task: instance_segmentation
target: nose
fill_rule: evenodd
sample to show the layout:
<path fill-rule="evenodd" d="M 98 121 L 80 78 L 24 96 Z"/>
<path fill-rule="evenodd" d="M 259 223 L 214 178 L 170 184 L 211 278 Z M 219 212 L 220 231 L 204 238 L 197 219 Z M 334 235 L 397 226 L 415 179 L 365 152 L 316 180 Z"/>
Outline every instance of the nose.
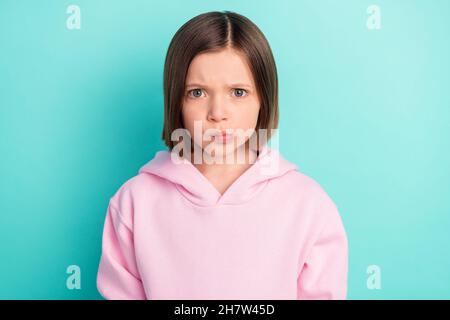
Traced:
<path fill-rule="evenodd" d="M 228 113 L 227 109 L 226 104 L 223 100 L 218 94 L 211 99 L 208 113 L 208 117 L 207 117 L 209 121 L 218 122 L 223 121 L 228 119 Z"/>

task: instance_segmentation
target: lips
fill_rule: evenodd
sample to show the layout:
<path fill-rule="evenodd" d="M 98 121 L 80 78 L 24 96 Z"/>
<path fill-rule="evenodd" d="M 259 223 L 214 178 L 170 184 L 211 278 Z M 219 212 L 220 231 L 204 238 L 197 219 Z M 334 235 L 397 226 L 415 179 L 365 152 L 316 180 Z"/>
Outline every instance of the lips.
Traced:
<path fill-rule="evenodd" d="M 231 140 L 233 137 L 233 135 L 231 134 L 222 132 L 221 134 L 215 135 L 213 136 L 214 140 L 220 143 L 225 143 L 231 141 Z"/>

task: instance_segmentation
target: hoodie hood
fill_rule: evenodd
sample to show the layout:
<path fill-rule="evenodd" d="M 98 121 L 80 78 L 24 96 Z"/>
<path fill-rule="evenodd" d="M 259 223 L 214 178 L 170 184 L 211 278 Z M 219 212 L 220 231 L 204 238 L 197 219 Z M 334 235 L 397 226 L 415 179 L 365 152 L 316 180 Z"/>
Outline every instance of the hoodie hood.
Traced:
<path fill-rule="evenodd" d="M 199 206 L 236 205 L 248 201 L 260 191 L 272 179 L 278 178 L 291 171 L 297 170 L 297 166 L 283 158 L 278 151 L 265 145 L 254 163 L 231 184 L 222 195 L 213 185 L 189 160 L 181 158 L 174 152 L 166 150 L 156 152 L 154 158 L 140 168 L 138 173 L 150 174 L 164 179 L 173 184 L 180 192 L 185 197 L 193 203 Z"/>

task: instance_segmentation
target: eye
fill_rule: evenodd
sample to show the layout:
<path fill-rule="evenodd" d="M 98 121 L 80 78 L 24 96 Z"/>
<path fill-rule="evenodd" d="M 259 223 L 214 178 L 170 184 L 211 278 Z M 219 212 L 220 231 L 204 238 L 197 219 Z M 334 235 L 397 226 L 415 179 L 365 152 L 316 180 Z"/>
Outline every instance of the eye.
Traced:
<path fill-rule="evenodd" d="M 202 93 L 202 89 L 200 89 L 196 88 L 196 89 L 189 90 L 188 93 L 189 96 L 194 98 L 198 98 L 201 97 Z"/>
<path fill-rule="evenodd" d="M 237 89 L 233 89 L 234 93 L 236 97 L 242 97 L 246 96 L 247 92 L 245 89 L 235 88 Z"/>

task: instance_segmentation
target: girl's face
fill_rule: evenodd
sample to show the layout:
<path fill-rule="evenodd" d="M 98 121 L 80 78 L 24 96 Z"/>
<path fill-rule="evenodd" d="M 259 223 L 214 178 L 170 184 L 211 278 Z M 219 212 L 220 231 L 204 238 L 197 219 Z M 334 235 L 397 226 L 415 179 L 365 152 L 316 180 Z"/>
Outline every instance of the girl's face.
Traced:
<path fill-rule="evenodd" d="M 201 53 L 193 59 L 188 69 L 182 108 L 182 115 L 185 127 L 189 132 L 194 143 L 201 147 L 206 152 L 214 151 L 215 156 L 232 152 L 244 145 L 248 138 L 248 134 L 238 136 L 238 129 L 245 131 L 255 129 L 257 123 L 260 103 L 253 77 L 245 56 L 235 49 L 227 48 L 220 51 L 214 52 Z M 215 135 L 229 131 L 236 134 L 229 140 L 223 140 Z M 201 133 L 194 132 L 194 123 L 201 124 Z M 205 148 L 208 144 L 212 145 Z"/>

